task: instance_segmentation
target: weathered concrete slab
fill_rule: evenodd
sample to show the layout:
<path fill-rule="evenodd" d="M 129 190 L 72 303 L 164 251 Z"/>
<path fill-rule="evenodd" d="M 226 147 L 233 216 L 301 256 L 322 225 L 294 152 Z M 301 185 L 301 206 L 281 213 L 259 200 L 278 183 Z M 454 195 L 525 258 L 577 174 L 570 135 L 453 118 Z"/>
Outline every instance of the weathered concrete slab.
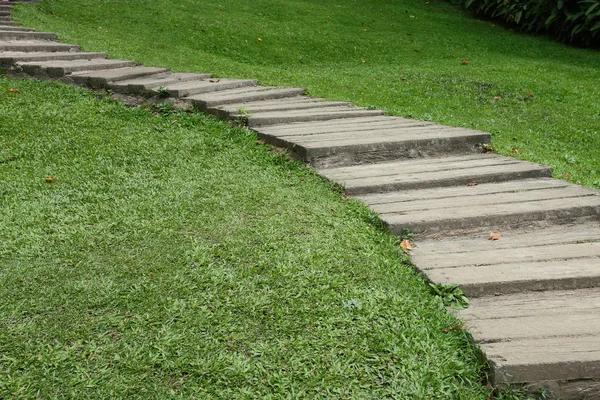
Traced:
<path fill-rule="evenodd" d="M 355 109 L 348 107 L 340 108 L 336 107 L 333 107 L 313 112 L 300 110 L 295 112 L 272 112 L 256 113 L 248 118 L 248 127 L 255 127 L 286 123 L 329 120 L 348 118 L 354 118 L 378 115 L 383 115 L 383 111 L 377 110 L 371 110 L 356 108 Z"/>
<path fill-rule="evenodd" d="M 480 144 L 489 142 L 491 135 L 476 131 L 435 126 L 412 126 L 411 120 L 395 119 L 393 128 L 389 129 L 374 130 L 367 132 L 355 131 L 352 127 L 348 133 L 344 130 L 352 126 L 352 120 L 357 124 L 382 122 L 379 116 L 374 121 L 357 116 L 356 118 L 334 119 L 332 124 L 324 125 L 318 122 L 314 128 L 309 124 L 291 124 L 294 134 L 290 134 L 288 126 L 283 125 L 260 127 L 254 128 L 264 140 L 281 147 L 289 149 L 314 166 L 322 169 L 341 166 L 371 163 L 393 159 L 405 159 L 443 155 L 474 153 L 479 152 Z M 339 125 L 334 132 L 317 133 L 330 125 L 335 125 L 339 120 Z M 305 135 L 300 135 L 297 129 L 304 130 Z M 401 124 L 407 124 L 403 129 Z"/>
<path fill-rule="evenodd" d="M 320 175 L 344 185 L 348 194 L 352 195 L 395 190 L 419 189 L 435 187 L 459 186 L 464 185 L 532 178 L 551 177 L 551 168 L 507 157 L 489 154 L 478 154 L 480 155 L 447 157 L 435 159 L 419 159 L 407 161 L 398 161 L 346 167 L 323 169 L 319 170 Z"/>
<path fill-rule="evenodd" d="M 76 52 L 80 51 L 80 47 L 76 45 L 65 44 L 61 43 L 46 41 L 22 40 L 24 41 L 10 41 L 0 40 L 0 51 L 21 52 Z"/>
<path fill-rule="evenodd" d="M 28 62 L 37 61 L 39 62 L 55 60 L 81 60 L 102 59 L 106 57 L 106 54 L 101 52 L 26 52 L 0 52 L 0 64 L 5 65 L 12 65 L 18 62 Z"/>
<path fill-rule="evenodd" d="M 514 182 L 506 185 L 491 183 L 471 187 L 465 186 L 461 187 L 439 188 L 436 193 L 429 191 L 421 194 L 419 190 L 403 192 L 394 192 L 377 195 L 357 196 L 372 207 L 390 227 L 393 232 L 399 233 L 406 229 L 422 235 L 444 233 L 450 235 L 455 231 L 477 228 L 492 229 L 497 228 L 508 229 L 550 222 L 554 224 L 569 223 L 584 217 L 590 217 L 597 221 L 600 217 L 600 192 L 572 185 L 561 188 L 554 188 L 557 184 L 551 179 L 535 180 L 531 183 L 537 185 L 536 190 L 519 190 L 524 185 Z M 514 189 L 509 188 L 514 184 Z"/>
<path fill-rule="evenodd" d="M 0 41 L 23 40 L 35 40 L 56 41 L 57 39 L 56 34 L 48 32 L 26 32 L 4 31 L 0 31 Z"/>
<path fill-rule="evenodd" d="M 166 86 L 180 83 L 205 80 L 211 78 L 211 74 L 183 73 L 165 73 L 165 74 L 126 80 L 110 84 L 110 88 L 118 92 L 134 94 L 141 94 L 154 93 L 162 87 L 166 90 Z"/>
<path fill-rule="evenodd" d="M 211 79 L 195 82 L 184 82 L 166 86 L 172 96 L 179 98 L 192 96 L 197 94 L 206 93 L 224 90 L 256 85 L 257 81 L 255 80 L 229 79 L 211 78 Z"/>
<path fill-rule="evenodd" d="M 97 71 L 82 73 L 74 73 L 67 77 L 69 82 L 84 86 L 95 88 L 105 88 L 112 83 L 132 79 L 167 73 L 171 71 L 166 68 L 135 66 L 137 67 L 131 67 L 115 69 Z"/>
<path fill-rule="evenodd" d="M 304 95 L 302 96 L 295 96 L 287 98 L 272 100 L 266 100 L 235 103 L 234 104 L 219 106 L 218 110 L 228 117 L 232 114 L 239 113 L 240 109 L 244 110 L 250 113 L 273 111 L 280 111 L 304 109 L 312 108 L 316 106 L 327 107 L 346 106 L 350 104 L 346 102 L 326 101 L 323 99 L 312 98 Z"/>
<path fill-rule="evenodd" d="M 224 91 L 214 92 L 208 94 L 192 96 L 190 100 L 201 109 L 206 110 L 212 113 L 225 116 L 230 113 L 223 113 L 222 110 L 215 108 L 227 104 L 241 103 L 253 101 L 272 99 L 281 99 L 298 96 L 304 94 L 304 89 L 298 88 L 284 88 L 257 86 L 248 88 L 234 89 Z"/>
<path fill-rule="evenodd" d="M 4 31 L 23 32 L 34 32 L 34 30 L 30 28 L 28 28 L 12 25 L 6 25 L 5 26 L 3 22 L 0 22 L 0 31 Z"/>
<path fill-rule="evenodd" d="M 600 379 L 600 341 L 598 335 L 590 335 L 565 338 L 559 337 L 540 339 L 519 340 L 485 344 L 480 345 L 489 360 L 493 363 L 494 371 L 493 381 L 497 384 L 504 383 L 534 382 L 543 381 L 560 381 L 590 379 Z"/>
<path fill-rule="evenodd" d="M 18 65 L 23 71 L 33 76 L 39 76 L 44 75 L 53 78 L 60 78 L 74 72 L 104 70 L 131 67 L 135 64 L 131 61 L 117 60 L 113 60 L 97 58 L 95 59 L 61 60 L 41 61 L 23 62 L 19 62 Z"/>

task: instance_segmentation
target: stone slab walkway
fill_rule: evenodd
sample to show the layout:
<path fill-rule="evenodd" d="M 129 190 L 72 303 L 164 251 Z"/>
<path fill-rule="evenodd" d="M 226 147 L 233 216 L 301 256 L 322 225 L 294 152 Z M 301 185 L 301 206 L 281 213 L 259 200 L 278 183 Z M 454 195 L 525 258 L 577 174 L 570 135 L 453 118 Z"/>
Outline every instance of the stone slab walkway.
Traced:
<path fill-rule="evenodd" d="M 56 42 L 56 35 L 21 27 L 9 19 L 12 1 L 0 6 L 0 65 L 12 75 L 56 80 L 96 89 L 109 89 L 119 93 L 144 96 L 169 95 L 220 118 L 244 122 L 266 142 L 284 148 L 316 169 L 323 176 L 344 185 L 348 194 L 361 200 L 377 212 L 395 234 L 408 229 L 417 235 L 412 253 L 414 264 L 430 281 L 439 284 L 459 284 L 471 299 L 471 306 L 458 314 L 491 363 L 493 384 L 526 383 L 533 389 L 542 386 L 551 388 L 555 395 L 567 399 L 600 399 L 600 192 L 553 179 L 548 167 L 483 152 L 484 145 L 490 142 L 489 133 L 384 115 L 382 111 L 362 109 L 347 103 L 306 97 L 303 89 L 260 86 L 252 79 L 213 79 L 210 74 L 171 73 L 168 69 L 140 66 L 125 60 L 108 60 L 103 52 L 83 53 L 78 46 Z M 488 236 L 491 231 L 501 233 L 503 239 L 490 241 Z"/>

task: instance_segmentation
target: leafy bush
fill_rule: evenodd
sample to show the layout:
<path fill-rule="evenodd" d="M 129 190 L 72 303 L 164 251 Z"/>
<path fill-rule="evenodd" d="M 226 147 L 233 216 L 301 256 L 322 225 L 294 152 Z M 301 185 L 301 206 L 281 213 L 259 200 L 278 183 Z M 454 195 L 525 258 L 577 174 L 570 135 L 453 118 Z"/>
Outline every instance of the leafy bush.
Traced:
<path fill-rule="evenodd" d="M 600 0 L 580 0 L 576 1 L 562 0 L 455 0 L 467 9 L 471 10 L 477 15 L 499 19 L 512 25 L 519 26 L 524 32 L 548 33 L 556 37 L 561 41 L 584 46 L 600 47 Z"/>

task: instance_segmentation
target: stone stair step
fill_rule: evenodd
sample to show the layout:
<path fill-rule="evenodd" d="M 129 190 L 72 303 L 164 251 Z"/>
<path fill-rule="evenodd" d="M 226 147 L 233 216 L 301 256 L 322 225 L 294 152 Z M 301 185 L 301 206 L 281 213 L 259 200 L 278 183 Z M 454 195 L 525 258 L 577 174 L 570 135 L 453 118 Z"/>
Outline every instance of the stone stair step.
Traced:
<path fill-rule="evenodd" d="M 383 111 L 379 110 L 369 110 L 356 107 L 333 107 L 314 110 L 301 110 L 290 112 L 263 112 L 252 115 L 248 118 L 248 127 L 255 127 L 282 124 L 300 122 L 320 121 L 371 116 L 383 115 Z"/>
<path fill-rule="evenodd" d="M 419 189 L 505 181 L 530 178 L 551 177 L 551 168 L 544 166 L 508 157 L 499 156 L 494 154 L 478 154 L 432 159 L 420 159 L 405 161 L 381 162 L 383 163 L 324 169 L 319 170 L 319 174 L 329 179 L 345 185 L 346 193 L 351 195 L 398 190 Z"/>
<path fill-rule="evenodd" d="M 311 123 L 294 123 L 259 127 L 254 128 L 264 140 L 280 147 L 286 148 L 294 152 L 305 161 L 318 168 L 326 168 L 362 164 L 383 161 L 454 154 L 477 153 L 482 143 L 489 143 L 490 135 L 486 133 L 460 128 L 444 127 L 429 123 L 399 118 L 375 115 L 367 118 L 360 117 Z M 373 125 L 372 129 L 367 131 L 360 130 L 365 125 Z"/>
<path fill-rule="evenodd" d="M 141 94 L 151 93 L 154 90 L 171 85 L 184 82 L 188 82 L 204 80 L 210 78 L 211 74 L 183 73 L 166 73 L 166 74 L 126 80 L 109 84 L 110 88 L 118 92 L 126 93 Z"/>
<path fill-rule="evenodd" d="M 3 9 L 5 8 L 1 9 L 0 10 L 0 17 L 10 17 L 11 13 L 12 12 L 8 9 Z"/>
<path fill-rule="evenodd" d="M 1 19 L 0 17 L 0 25 L 5 26 L 9 26 L 16 27 L 20 26 L 20 23 L 18 22 L 6 19 Z"/>
<path fill-rule="evenodd" d="M 0 23 L 0 31 L 4 31 L 21 32 L 34 32 L 34 29 L 30 28 L 28 28 L 12 25 L 5 25 L 2 23 Z"/>
<path fill-rule="evenodd" d="M 78 85 L 96 88 L 107 88 L 111 83 L 139 78 L 165 74 L 171 71 L 166 68 L 136 66 L 123 68 L 102 70 L 82 73 L 74 73 L 69 76 L 69 81 Z"/>
<path fill-rule="evenodd" d="M 22 52 L 0 52 L 0 64 L 5 65 L 12 65 L 18 62 L 39 62 L 55 60 L 55 61 L 62 60 L 88 60 L 105 58 L 107 54 L 99 52 L 28 52 L 30 53 Z"/>
<path fill-rule="evenodd" d="M 35 40 L 56 41 L 57 39 L 56 34 L 48 32 L 26 32 L 4 31 L 0 30 L 0 41 L 23 40 Z"/>
<path fill-rule="evenodd" d="M 329 102 L 325 101 L 313 102 L 287 100 L 297 98 L 295 97 L 286 98 L 280 99 L 279 104 L 265 105 L 253 105 L 256 103 L 242 103 L 235 104 L 238 108 L 229 110 L 218 107 L 209 109 L 210 112 L 217 115 L 222 118 L 236 119 L 240 117 L 244 117 L 248 118 L 259 113 L 270 112 L 282 112 L 305 111 L 307 112 L 330 109 L 342 107 L 348 107 L 349 104 L 342 102 Z M 246 104 L 250 104 L 251 109 L 246 108 Z M 240 113 L 240 109 L 245 112 Z"/>
<path fill-rule="evenodd" d="M 468 296 L 477 297 L 495 294 L 510 294 L 531 291 L 576 289 L 600 286 L 600 223 L 584 224 L 551 227 L 529 231 L 515 230 L 502 231 L 502 240 L 490 241 L 486 233 L 472 236 L 467 239 L 446 238 L 441 240 L 420 241 L 412 252 L 413 263 L 433 282 L 443 284 L 458 284 Z"/>
<path fill-rule="evenodd" d="M 475 342 L 479 344 L 492 366 L 492 381 L 496 384 L 528 383 L 532 387 L 548 387 L 552 389 L 555 398 L 570 399 L 594 398 L 599 386 L 600 342 L 600 288 L 516 294 L 504 296 L 494 296 L 472 299 L 469 308 L 456 313 L 464 321 Z"/>
<path fill-rule="evenodd" d="M 393 233 L 400 233 L 407 229 L 422 236 L 433 235 L 458 235 L 470 230 L 511 229 L 532 225 L 563 224 L 581 220 L 600 220 L 600 192 L 570 184 L 563 187 L 560 181 L 550 179 L 512 181 L 505 183 L 487 183 L 475 186 L 468 186 L 415 190 L 356 196 L 381 215 L 381 219 L 388 224 Z"/>
<path fill-rule="evenodd" d="M 19 62 L 18 66 L 22 68 L 24 72 L 34 76 L 45 75 L 52 78 L 60 78 L 66 75 L 76 72 L 115 69 L 129 67 L 135 65 L 132 61 L 100 59 L 81 59 L 77 60 L 59 60 L 45 61 Z"/>
<path fill-rule="evenodd" d="M 306 109 L 313 108 L 317 106 L 322 107 L 334 107 L 351 105 L 347 102 L 333 101 L 328 101 L 318 98 L 313 98 L 306 96 L 295 96 L 282 99 L 243 102 L 219 106 L 215 110 L 225 117 L 229 117 L 232 115 L 237 115 L 241 109 L 250 113 L 272 111 L 280 111 Z"/>
<path fill-rule="evenodd" d="M 192 96 L 197 94 L 206 93 L 224 90 L 256 85 L 257 81 L 255 80 L 229 79 L 218 79 L 215 78 L 206 80 L 194 82 L 185 82 L 169 85 L 167 88 L 173 97 L 179 98 Z"/>
<path fill-rule="evenodd" d="M 0 52 L 25 52 L 29 53 L 40 52 L 80 52 L 80 46 L 47 41 L 36 41 L 32 40 L 12 42 L 0 40 Z"/>
<path fill-rule="evenodd" d="M 275 99 L 282 99 L 299 96 L 305 93 L 304 89 L 298 88 L 285 88 L 265 86 L 256 86 L 252 87 L 233 89 L 193 96 L 189 99 L 201 109 L 221 115 L 227 115 L 227 117 L 233 117 L 233 114 L 224 112 L 219 108 L 220 106 L 239 103 L 243 103 L 255 101 Z"/>

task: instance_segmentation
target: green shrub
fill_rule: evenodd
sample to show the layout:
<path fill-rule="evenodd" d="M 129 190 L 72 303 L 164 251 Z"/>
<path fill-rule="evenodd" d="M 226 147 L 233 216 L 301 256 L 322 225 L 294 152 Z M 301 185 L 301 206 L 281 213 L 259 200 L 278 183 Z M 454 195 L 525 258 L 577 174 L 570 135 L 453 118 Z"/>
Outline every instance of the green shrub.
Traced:
<path fill-rule="evenodd" d="M 594 47 L 600 47 L 600 0 L 581 0 L 577 1 L 561 0 L 455 0 L 462 6 L 472 11 L 477 15 L 501 20 L 509 24 L 518 26 L 523 32 L 546 33 L 556 37 L 561 41 L 573 44 Z"/>

